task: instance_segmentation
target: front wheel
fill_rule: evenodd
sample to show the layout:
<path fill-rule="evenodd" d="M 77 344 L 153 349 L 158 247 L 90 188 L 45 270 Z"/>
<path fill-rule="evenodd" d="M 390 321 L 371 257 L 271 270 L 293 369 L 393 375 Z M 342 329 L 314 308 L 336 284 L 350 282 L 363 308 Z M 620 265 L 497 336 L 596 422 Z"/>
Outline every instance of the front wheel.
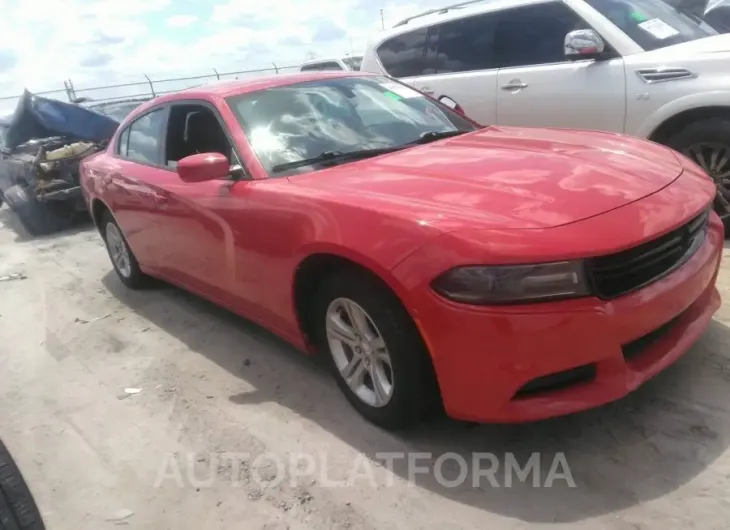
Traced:
<path fill-rule="evenodd" d="M 348 270 L 336 274 L 324 281 L 315 308 L 318 325 L 318 344 L 320 351 L 326 354 L 331 369 L 339 387 L 353 407 L 364 417 L 378 426 L 392 430 L 410 427 L 432 411 L 437 402 L 438 392 L 435 375 L 429 354 L 415 324 L 396 296 L 379 280 L 364 272 Z"/>

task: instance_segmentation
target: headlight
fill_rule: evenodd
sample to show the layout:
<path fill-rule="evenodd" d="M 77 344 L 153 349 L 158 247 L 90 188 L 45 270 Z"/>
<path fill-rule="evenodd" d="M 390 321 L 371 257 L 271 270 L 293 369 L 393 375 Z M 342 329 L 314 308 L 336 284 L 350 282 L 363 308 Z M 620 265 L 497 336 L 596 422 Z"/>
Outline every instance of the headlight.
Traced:
<path fill-rule="evenodd" d="M 584 272 L 583 261 L 565 261 L 552 263 L 508 266 L 466 266 L 453 269 L 438 277 L 432 284 L 432 288 L 441 295 L 456 302 L 485 305 L 490 304 L 525 303 L 586 296 L 590 294 Z"/>

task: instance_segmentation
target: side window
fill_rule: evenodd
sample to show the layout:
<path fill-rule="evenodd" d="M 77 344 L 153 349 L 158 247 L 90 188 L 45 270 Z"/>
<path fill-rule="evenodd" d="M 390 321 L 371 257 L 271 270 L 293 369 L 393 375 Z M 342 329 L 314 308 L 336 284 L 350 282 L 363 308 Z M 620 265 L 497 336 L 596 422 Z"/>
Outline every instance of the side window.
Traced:
<path fill-rule="evenodd" d="M 379 46 L 377 50 L 377 54 L 384 68 L 388 74 L 394 77 L 408 77 L 422 75 L 424 72 L 424 56 L 428 31 L 425 27 L 417 30 L 394 37 L 386 41 Z"/>
<path fill-rule="evenodd" d="M 589 28 L 588 24 L 566 5 L 560 2 L 551 2 L 506 10 L 501 13 L 499 25 L 497 31 L 496 43 L 501 67 L 512 67 L 538 65 L 565 62 L 564 47 L 565 36 L 570 31 Z"/>
<path fill-rule="evenodd" d="M 130 127 L 128 127 L 120 134 L 117 147 L 117 153 L 123 156 L 127 156 Z"/>
<path fill-rule="evenodd" d="M 160 151 L 165 115 L 161 108 L 143 116 L 135 121 L 129 126 L 128 147 L 126 156 L 131 159 L 142 163 L 155 164 L 160 164 Z"/>
<path fill-rule="evenodd" d="M 498 68 L 498 63 L 495 51 L 495 39 L 498 17 L 492 13 L 484 15 L 479 15 L 441 24 L 432 28 L 429 40 L 429 48 L 426 56 L 427 68 L 428 73 L 455 73 Z"/>
<path fill-rule="evenodd" d="M 208 106 L 192 103 L 180 103 L 171 106 L 168 123 L 165 159 L 165 165 L 172 168 L 176 167 L 178 161 L 183 158 L 194 154 L 215 152 L 222 154 L 227 157 L 231 165 L 242 165 L 231 145 L 227 135 L 216 115 Z"/>
<path fill-rule="evenodd" d="M 316 64 L 311 64 L 300 67 L 300 71 L 317 71 L 322 70 L 322 66 L 321 63 L 314 63 Z"/>

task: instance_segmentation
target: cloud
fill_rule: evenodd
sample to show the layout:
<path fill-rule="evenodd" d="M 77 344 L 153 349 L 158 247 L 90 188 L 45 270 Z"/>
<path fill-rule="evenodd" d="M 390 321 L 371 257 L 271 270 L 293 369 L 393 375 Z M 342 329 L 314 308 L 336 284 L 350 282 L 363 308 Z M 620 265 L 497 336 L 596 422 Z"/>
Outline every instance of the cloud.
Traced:
<path fill-rule="evenodd" d="M 79 64 L 82 67 L 87 68 L 100 67 L 109 64 L 113 60 L 113 56 L 111 54 L 103 52 L 92 52 L 83 57 Z"/>
<path fill-rule="evenodd" d="M 149 93 L 150 89 L 145 75 L 154 80 L 173 77 L 200 76 L 197 80 L 172 81 L 155 84 L 156 91 L 167 91 L 202 83 L 226 73 L 233 78 L 267 73 L 246 74 L 241 71 L 278 67 L 281 72 L 295 68 L 308 57 L 334 57 L 362 53 L 367 39 L 381 29 L 380 8 L 385 2 L 373 3 L 369 0 L 315 0 L 314 4 L 295 0 L 268 0 L 264 2 L 244 2 L 240 0 L 212 0 L 208 3 L 189 0 L 66 0 L 62 9 L 44 0 L 0 1 L 0 34 L 3 38 L 0 54 L 0 115 L 13 109 L 15 101 L 3 97 L 22 93 L 24 86 L 33 92 L 56 90 L 51 96 L 65 99 L 64 80 L 71 80 L 77 96 L 100 98 Z M 384 13 L 387 26 L 419 10 L 441 4 L 444 0 L 388 0 Z M 129 87 L 84 93 L 83 88 L 125 83 L 138 83 Z"/>
<path fill-rule="evenodd" d="M 167 19 L 166 23 L 169 27 L 176 28 L 182 28 L 187 27 L 193 24 L 198 21 L 198 17 L 194 15 L 176 15 Z"/>
<path fill-rule="evenodd" d="M 0 49 L 0 72 L 11 70 L 17 63 L 17 55 L 14 50 Z"/>

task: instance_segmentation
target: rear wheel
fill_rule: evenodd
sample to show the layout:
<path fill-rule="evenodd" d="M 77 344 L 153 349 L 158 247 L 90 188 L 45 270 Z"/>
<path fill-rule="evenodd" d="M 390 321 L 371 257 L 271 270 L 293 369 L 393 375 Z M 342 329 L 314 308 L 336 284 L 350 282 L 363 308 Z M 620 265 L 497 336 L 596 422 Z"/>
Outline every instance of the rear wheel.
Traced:
<path fill-rule="evenodd" d="M 4 444 L 0 440 L 0 530 L 41 530 L 45 529 L 40 513 L 31 493 L 21 473 Z"/>
<path fill-rule="evenodd" d="M 320 351 L 324 352 L 339 387 L 353 407 L 368 420 L 386 429 L 400 429 L 412 426 L 434 409 L 439 397 L 435 375 L 427 349 L 413 320 L 397 298 L 382 282 L 365 273 L 353 269 L 337 273 L 323 282 L 316 305 L 317 341 Z"/>
<path fill-rule="evenodd" d="M 103 238 L 114 269 L 122 283 L 129 288 L 136 289 L 148 286 L 150 278 L 142 272 L 137 261 L 120 228 L 110 212 L 106 211 L 102 216 L 101 223 L 101 233 Z"/>

